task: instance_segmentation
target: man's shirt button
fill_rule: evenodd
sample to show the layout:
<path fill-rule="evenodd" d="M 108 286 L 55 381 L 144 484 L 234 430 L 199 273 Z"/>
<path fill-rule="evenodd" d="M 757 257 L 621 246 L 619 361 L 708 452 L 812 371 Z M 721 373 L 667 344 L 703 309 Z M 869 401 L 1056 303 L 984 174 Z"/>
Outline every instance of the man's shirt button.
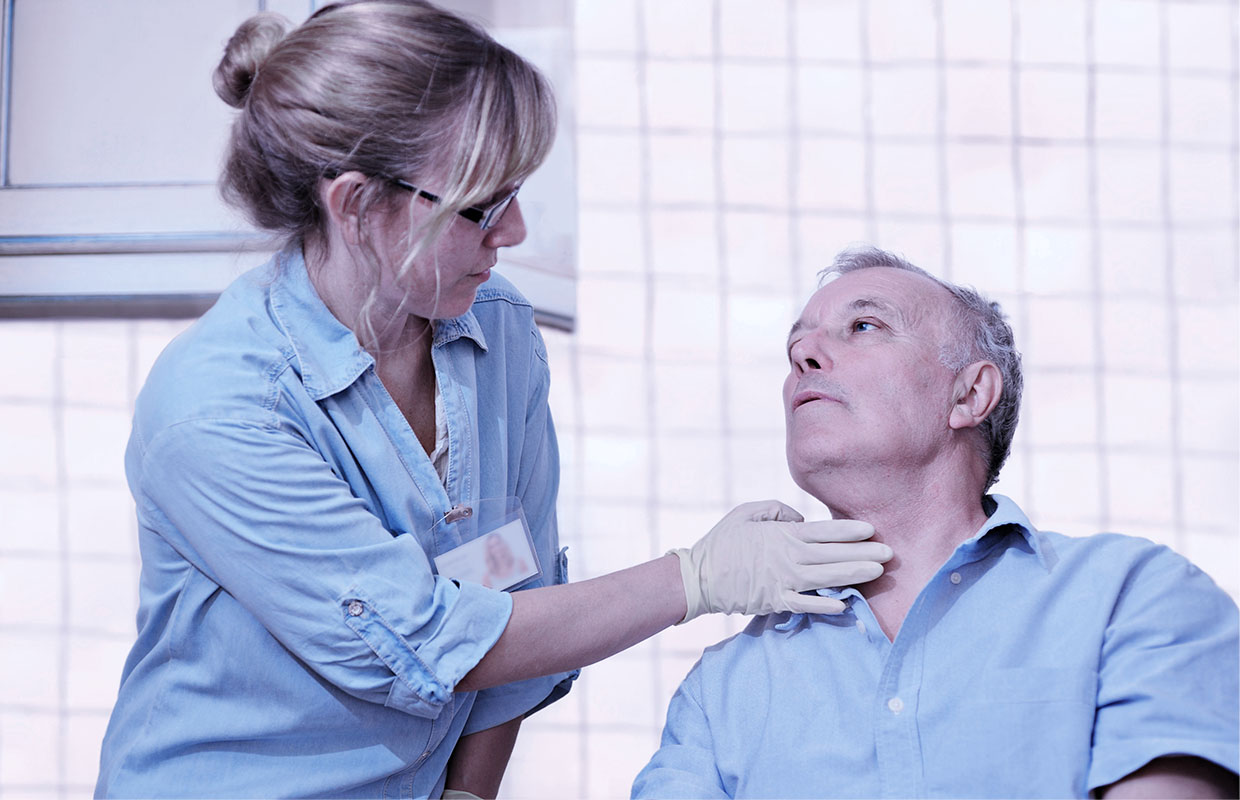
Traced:
<path fill-rule="evenodd" d="M 355 617 L 361 615 L 364 611 L 364 607 L 361 601 L 357 600 L 352 600 L 347 607 L 348 614 Z"/>
<path fill-rule="evenodd" d="M 866 632 L 866 627 L 865 623 L 861 620 L 856 620 L 856 628 L 860 633 L 865 634 Z"/>
<path fill-rule="evenodd" d="M 962 576 L 958 572 L 954 572 L 950 574 L 949 580 L 952 584 L 956 585 L 960 584 L 962 580 Z"/>
<path fill-rule="evenodd" d="M 899 697 L 895 697 L 888 700 L 887 706 L 892 713 L 898 714 L 904 709 L 904 703 Z"/>

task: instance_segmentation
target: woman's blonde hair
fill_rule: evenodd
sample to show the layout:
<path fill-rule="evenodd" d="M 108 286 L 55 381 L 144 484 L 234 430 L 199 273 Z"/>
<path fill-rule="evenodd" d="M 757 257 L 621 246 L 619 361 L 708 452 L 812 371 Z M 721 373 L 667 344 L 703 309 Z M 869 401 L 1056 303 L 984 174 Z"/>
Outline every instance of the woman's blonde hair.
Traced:
<path fill-rule="evenodd" d="M 346 0 L 325 6 L 296 28 L 278 14 L 261 13 L 242 23 L 228 43 L 213 78 L 217 95 L 240 112 L 233 125 L 220 187 L 227 201 L 241 208 L 257 226 L 279 235 L 285 243 L 326 241 L 326 217 L 318 191 L 321 180 L 354 170 L 371 177 L 360 196 L 357 230 L 375 268 L 377 259 L 362 224 L 368 213 L 404 191 L 385 178 L 398 177 L 414 182 L 433 174 L 437 185 L 427 188 L 442 200 L 417 233 L 401 270 L 407 270 L 418 253 L 427 250 L 458 210 L 481 203 L 526 178 L 545 158 L 555 135 L 555 106 L 550 86 L 536 68 L 489 36 L 481 27 L 422 0 Z"/>

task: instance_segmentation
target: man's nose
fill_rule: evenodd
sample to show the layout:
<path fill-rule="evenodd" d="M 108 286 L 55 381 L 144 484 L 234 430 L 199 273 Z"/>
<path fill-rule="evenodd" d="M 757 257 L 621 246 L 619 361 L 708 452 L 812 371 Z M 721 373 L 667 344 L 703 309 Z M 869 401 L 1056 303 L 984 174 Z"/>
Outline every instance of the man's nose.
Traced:
<path fill-rule="evenodd" d="M 798 374 L 825 369 L 830 369 L 833 364 L 820 337 L 812 334 L 803 337 L 794 344 L 791 351 L 791 356 L 794 368 Z"/>
<path fill-rule="evenodd" d="M 494 227 L 487 231 L 484 241 L 488 247 L 494 248 L 515 246 L 521 243 L 526 237 L 527 232 L 518 199 L 514 197 Z"/>

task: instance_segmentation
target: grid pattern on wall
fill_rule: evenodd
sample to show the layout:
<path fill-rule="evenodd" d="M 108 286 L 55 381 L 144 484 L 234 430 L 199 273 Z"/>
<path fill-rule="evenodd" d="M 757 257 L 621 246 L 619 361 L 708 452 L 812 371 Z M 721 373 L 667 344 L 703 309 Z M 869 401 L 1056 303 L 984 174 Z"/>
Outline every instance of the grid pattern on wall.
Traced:
<path fill-rule="evenodd" d="M 832 256 L 848 242 L 874 242 L 950 279 L 975 285 L 1001 302 L 1011 316 L 1026 363 L 1026 410 L 998 490 L 1018 500 L 1040 526 L 1075 535 L 1113 529 L 1162 541 L 1195 559 L 1235 596 L 1240 590 L 1237 526 L 1237 288 L 1240 283 L 1237 3 L 1164 0 L 784 0 L 756 5 L 748 0 L 581 1 L 576 5 L 580 238 L 579 332 L 549 340 L 566 477 L 561 509 L 577 578 L 590 576 L 690 543 L 736 502 L 776 496 L 815 518 L 827 513 L 786 476 L 780 399 L 786 332 Z M 569 778 L 564 795 L 599 797 L 621 795 L 655 746 L 667 701 L 704 646 L 739 628 L 740 620 L 705 618 L 587 671 L 573 698 L 527 722 L 508 787 L 515 795 L 553 791 L 536 751 L 576 753 L 555 767 Z"/>
<path fill-rule="evenodd" d="M 576 7 L 580 263 L 577 332 L 546 332 L 562 455 L 561 528 L 577 580 L 638 562 L 695 539 L 736 502 L 775 496 L 818 518 L 826 511 L 792 485 L 783 460 L 783 341 L 819 270 L 846 242 L 872 241 L 948 278 L 978 285 L 1009 309 L 1026 359 L 1027 410 L 999 490 L 1019 501 L 1039 525 L 1077 535 L 1107 528 L 1147 536 L 1189 554 L 1235 597 L 1240 591 L 1237 509 L 1240 242 L 1240 51 L 1235 0 L 579 0 Z M 0 797 L 84 796 L 93 785 L 98 744 L 133 630 L 137 568 L 134 523 L 120 464 L 132 400 L 153 358 L 182 322 L 5 322 L 0 329 L 8 376 L 0 390 Z M 502 792 L 507 797 L 621 797 L 656 743 L 667 700 L 703 647 L 740 628 L 733 618 L 702 618 L 588 669 L 569 697 L 527 721 Z"/>

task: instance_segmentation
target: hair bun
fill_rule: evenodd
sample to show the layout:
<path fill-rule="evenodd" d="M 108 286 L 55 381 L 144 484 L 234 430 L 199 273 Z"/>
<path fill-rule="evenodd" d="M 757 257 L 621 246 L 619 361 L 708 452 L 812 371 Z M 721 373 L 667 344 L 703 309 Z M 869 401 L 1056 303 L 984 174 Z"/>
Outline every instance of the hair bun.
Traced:
<path fill-rule="evenodd" d="M 292 25 L 285 17 L 273 12 L 262 12 L 251 17 L 241 24 L 226 45 L 224 54 L 213 75 L 213 87 L 218 96 L 235 109 L 244 105 L 260 66 L 274 48 L 284 37 Z"/>

